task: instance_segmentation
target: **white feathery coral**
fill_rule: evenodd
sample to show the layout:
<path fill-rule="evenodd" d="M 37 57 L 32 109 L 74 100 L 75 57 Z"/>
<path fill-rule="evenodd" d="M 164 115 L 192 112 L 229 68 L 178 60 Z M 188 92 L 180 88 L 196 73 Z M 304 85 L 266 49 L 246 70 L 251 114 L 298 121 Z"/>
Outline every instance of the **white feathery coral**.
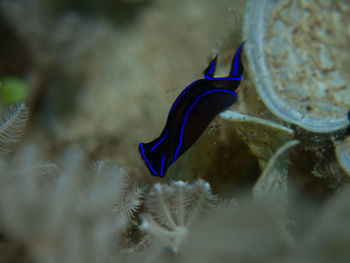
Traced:
<path fill-rule="evenodd" d="M 1 177 L 0 190 L 0 223 L 9 238 L 23 244 L 28 257 L 37 262 L 106 262 L 112 239 L 121 231 L 121 227 L 125 225 L 125 221 L 111 212 L 111 208 L 123 195 L 123 182 L 126 175 L 125 171 L 118 166 L 106 166 L 93 176 L 88 172 L 84 156 L 80 151 L 72 150 L 65 153 L 64 157 L 56 169 L 54 174 L 50 174 L 51 169 L 41 169 L 39 164 L 31 164 L 40 169 L 23 169 L 27 164 L 39 159 L 39 155 L 35 148 L 29 147 L 25 149 L 20 149 L 19 154 L 15 156 L 16 160 L 9 163 L 0 160 Z M 12 169 L 17 159 L 19 171 Z M 46 180 L 44 184 L 40 179 L 46 171 Z"/>
<path fill-rule="evenodd" d="M 185 239 L 191 227 L 198 219 L 204 213 L 217 204 L 217 200 L 216 196 L 212 195 L 210 185 L 206 182 L 202 180 L 198 180 L 191 184 L 181 181 L 173 181 L 169 185 L 156 183 L 145 198 L 145 213 L 142 217 L 143 221 L 141 227 L 146 231 L 152 234 L 156 237 L 162 239 L 162 244 L 171 248 L 175 252 L 177 252 L 179 247 L 184 239 Z"/>
<path fill-rule="evenodd" d="M 136 216 L 140 207 L 142 204 L 142 199 L 144 195 L 144 191 L 145 189 L 141 182 L 134 182 L 128 177 L 126 172 L 123 168 L 119 168 L 115 167 L 116 170 L 119 170 L 118 181 L 118 185 L 120 196 L 116 199 L 117 201 L 113 203 L 112 208 L 112 212 L 120 217 L 125 223 L 129 221 L 131 222 L 135 222 Z M 98 178 L 102 176 L 108 169 L 107 165 L 102 161 L 98 161 L 91 164 L 92 174 L 94 178 Z M 99 184 L 97 184 L 91 184 L 95 186 Z M 113 183 L 111 187 L 115 187 Z"/>
<path fill-rule="evenodd" d="M 10 105 L 6 108 L 1 108 L 0 121 L 0 155 L 4 155 L 11 151 L 13 146 L 19 139 L 22 136 L 29 113 L 24 103 L 19 103 L 17 104 Z"/>
<path fill-rule="evenodd" d="M 111 212 L 121 215 L 119 216 L 126 221 L 135 222 L 136 220 L 136 215 L 139 209 L 143 202 L 144 193 L 145 189 L 141 182 L 130 182 L 129 178 L 125 178 L 123 185 L 123 193 L 121 197 L 115 204 Z"/>

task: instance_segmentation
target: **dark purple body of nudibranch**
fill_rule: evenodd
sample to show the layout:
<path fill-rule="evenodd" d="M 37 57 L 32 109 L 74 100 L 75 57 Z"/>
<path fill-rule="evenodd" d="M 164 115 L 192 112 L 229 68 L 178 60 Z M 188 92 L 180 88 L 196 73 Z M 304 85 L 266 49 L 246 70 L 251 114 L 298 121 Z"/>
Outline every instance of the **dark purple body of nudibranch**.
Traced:
<path fill-rule="evenodd" d="M 139 143 L 139 151 L 152 175 L 161 176 L 165 176 L 168 167 L 190 148 L 200 136 L 215 116 L 233 104 L 237 98 L 235 91 L 238 87 L 243 76 L 243 66 L 241 60 L 242 49 L 244 44 L 243 42 L 238 49 L 232 61 L 232 66 L 228 77 L 214 78 L 217 57 L 214 58 L 204 72 L 204 79 L 197 80 L 190 84 L 177 98 L 173 104 L 169 112 L 166 124 L 159 137 L 148 143 Z"/>

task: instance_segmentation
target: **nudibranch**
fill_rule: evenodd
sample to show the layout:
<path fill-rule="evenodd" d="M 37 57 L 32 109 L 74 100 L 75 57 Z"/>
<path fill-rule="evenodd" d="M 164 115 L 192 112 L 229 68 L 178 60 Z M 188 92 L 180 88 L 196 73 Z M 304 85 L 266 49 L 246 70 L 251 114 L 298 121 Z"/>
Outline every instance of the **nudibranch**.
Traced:
<path fill-rule="evenodd" d="M 244 42 L 239 47 L 232 61 L 230 72 L 228 77 L 223 77 L 215 78 L 214 75 L 217 60 L 217 56 L 212 60 L 204 72 L 204 78 L 194 81 L 181 92 L 171 107 L 168 116 L 166 124 L 159 137 L 148 143 L 139 143 L 139 151 L 148 168 L 152 175 L 164 177 L 169 166 L 173 163 L 193 145 L 213 119 L 218 114 L 233 104 L 237 98 L 235 91 L 238 87 L 243 76 L 243 67 L 241 59 L 242 50 Z"/>

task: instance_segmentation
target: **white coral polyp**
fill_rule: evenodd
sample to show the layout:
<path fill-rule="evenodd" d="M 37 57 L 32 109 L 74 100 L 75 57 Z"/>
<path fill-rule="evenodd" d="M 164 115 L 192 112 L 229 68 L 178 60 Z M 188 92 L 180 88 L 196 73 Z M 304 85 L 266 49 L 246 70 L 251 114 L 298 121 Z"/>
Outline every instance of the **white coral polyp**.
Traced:
<path fill-rule="evenodd" d="M 202 180 L 198 180 L 192 184 L 181 181 L 174 181 L 169 185 L 156 183 L 146 197 L 145 200 L 145 214 L 143 214 L 141 228 L 155 237 L 162 240 L 161 244 L 172 249 L 176 253 L 184 240 L 188 235 L 192 226 L 197 222 L 199 216 L 200 216 L 207 211 L 217 203 L 216 197 L 212 195 L 210 185 L 206 182 Z"/>

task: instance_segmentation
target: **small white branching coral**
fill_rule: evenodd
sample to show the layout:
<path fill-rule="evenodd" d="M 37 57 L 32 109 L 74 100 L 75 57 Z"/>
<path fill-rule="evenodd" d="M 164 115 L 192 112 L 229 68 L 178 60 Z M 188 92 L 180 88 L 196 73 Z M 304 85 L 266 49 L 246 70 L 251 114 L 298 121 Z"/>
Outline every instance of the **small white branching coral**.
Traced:
<path fill-rule="evenodd" d="M 217 204 L 217 200 L 216 196 L 212 195 L 211 189 L 209 184 L 202 180 L 198 180 L 191 184 L 181 181 L 173 181 L 169 185 L 156 183 L 145 198 L 145 212 L 142 216 L 143 221 L 141 227 L 146 231 L 158 238 L 162 239 L 162 244 L 171 248 L 176 253 L 182 242 L 186 237 L 191 227 L 198 219 L 202 215 Z"/>
<path fill-rule="evenodd" d="M 122 200 L 129 200 L 126 185 L 128 175 L 122 167 L 115 165 L 106 165 L 102 162 L 98 162 L 93 165 L 94 168 L 89 170 L 83 153 L 76 150 L 67 151 L 61 161 L 55 165 L 47 163 L 41 164 L 41 155 L 33 146 L 21 148 L 11 161 L 7 162 L 0 158 L 0 223 L 8 238 L 12 241 L 23 245 L 28 255 L 24 255 L 36 262 L 106 262 L 109 250 L 114 238 L 119 235 L 127 220 L 128 213 L 123 210 L 125 206 L 136 212 L 137 208 Z M 120 212 L 117 203 L 122 207 Z M 115 214 L 111 211 L 114 206 Z"/>
<path fill-rule="evenodd" d="M 139 209 L 142 204 L 142 200 L 144 195 L 145 188 L 143 184 L 137 181 L 133 182 L 127 175 L 123 168 L 119 168 L 120 172 L 120 182 L 118 183 L 118 187 L 121 194 L 114 204 L 112 210 L 113 213 L 121 218 L 125 222 L 136 222 L 136 215 Z M 91 168 L 93 177 L 97 178 L 101 176 L 105 171 L 109 167 L 102 161 L 98 161 L 91 164 Z"/>
<path fill-rule="evenodd" d="M 123 188 L 123 194 L 119 200 L 117 201 L 112 210 L 115 213 L 120 215 L 124 220 L 128 220 L 130 222 L 136 222 L 136 216 L 139 210 L 139 209 L 143 202 L 144 193 L 145 189 L 144 185 L 140 182 L 136 182 L 132 183 L 129 178 L 125 178 L 125 182 Z"/>
<path fill-rule="evenodd" d="M 6 108 L 1 108 L 0 119 L 0 155 L 2 156 L 6 154 L 11 151 L 15 143 L 19 140 L 23 133 L 27 119 L 28 119 L 29 113 L 24 103 L 17 103 L 19 104 L 10 105 Z"/>

